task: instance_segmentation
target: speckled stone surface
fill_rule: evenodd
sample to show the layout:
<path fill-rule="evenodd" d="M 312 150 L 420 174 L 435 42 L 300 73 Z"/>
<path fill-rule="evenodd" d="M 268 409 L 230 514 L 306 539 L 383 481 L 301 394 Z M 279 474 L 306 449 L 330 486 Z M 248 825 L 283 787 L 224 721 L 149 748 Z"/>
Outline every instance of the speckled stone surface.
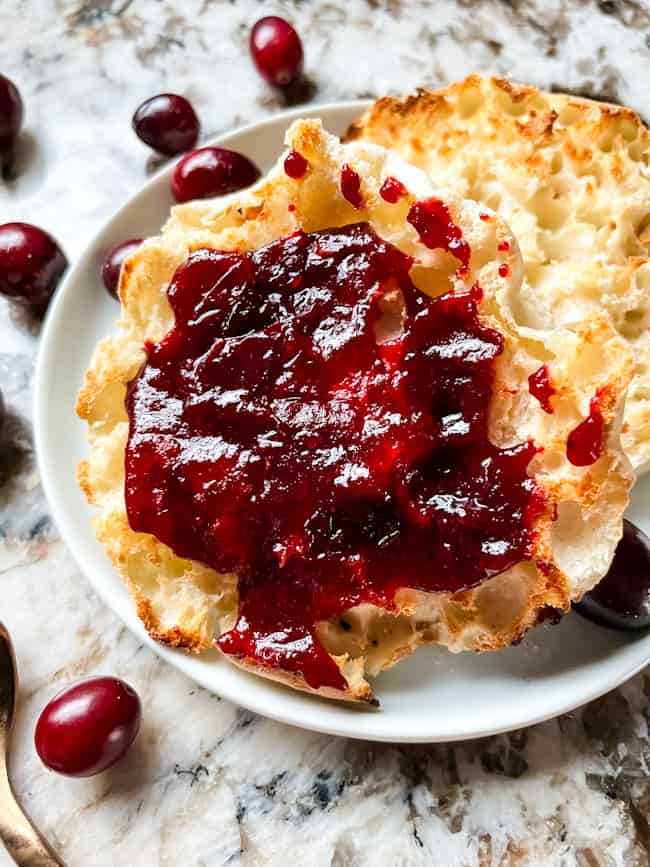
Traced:
<path fill-rule="evenodd" d="M 40 489 L 31 446 L 31 389 L 38 331 L 3 305 L 0 309 L 0 382 L 10 414 L 0 438 L 0 614 L 15 638 L 23 678 L 13 770 L 16 787 L 34 817 L 70 865 L 184 865 L 304 865 L 344 867 L 367 865 L 581 865 L 650 865 L 649 703 L 650 677 L 643 673 L 619 690 L 577 712 L 527 730 L 458 745 L 403 747 L 352 742 L 290 729 L 248 713 L 200 689 L 143 649 L 93 593 L 59 540 Z M 156 163 L 129 129 L 132 110 L 143 98 L 167 89 L 187 94 L 202 117 L 204 137 L 276 112 L 286 101 L 268 89 L 252 69 L 246 49 L 248 27 L 263 13 L 283 13 L 294 21 L 305 41 L 312 102 L 346 99 L 441 84 L 477 69 L 533 83 L 623 101 L 650 117 L 650 6 L 628 0 L 594 3 L 573 0 L 428 2 L 344 0 L 264 4 L 250 0 L 2 0 L 0 7 L 0 69 L 18 82 L 28 108 L 14 177 L 0 183 L 0 220 L 21 219 L 39 223 L 57 235 L 72 260 L 106 219 L 141 184 Z M 94 780 L 70 781 L 45 772 L 32 751 L 35 716 L 59 687 L 95 671 L 126 676 L 140 692 L 146 709 L 146 724 L 127 761 Z"/>

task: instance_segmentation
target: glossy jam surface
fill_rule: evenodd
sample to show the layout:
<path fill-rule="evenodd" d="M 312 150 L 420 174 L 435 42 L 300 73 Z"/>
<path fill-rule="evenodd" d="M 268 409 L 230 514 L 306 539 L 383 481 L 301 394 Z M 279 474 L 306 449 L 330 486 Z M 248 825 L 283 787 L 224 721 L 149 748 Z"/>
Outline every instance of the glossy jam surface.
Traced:
<path fill-rule="evenodd" d="M 414 203 L 410 208 L 407 219 L 419 234 L 421 242 L 430 249 L 443 249 L 455 256 L 461 264 L 460 272 L 466 272 L 469 266 L 471 251 L 460 229 L 453 221 L 448 208 L 444 202 L 433 197 Z"/>
<path fill-rule="evenodd" d="M 624 530 L 609 571 L 599 584 L 578 603 L 574 607 L 587 618 L 602 625 L 620 629 L 636 629 L 650 626 L 650 541 L 646 535 L 630 521 L 624 519 Z"/>
<path fill-rule="evenodd" d="M 14 222 L 0 225 L 0 294 L 5 296 L 29 308 L 37 315 L 43 314 L 68 264 L 66 257 L 54 238 L 39 227 L 26 223 Z"/>
<path fill-rule="evenodd" d="M 279 87 L 286 87 L 301 76 L 303 65 L 303 49 L 299 35 L 289 22 L 278 16 L 266 16 L 256 22 L 250 33 L 249 46 L 252 58 L 259 73 L 272 85 Z"/>
<path fill-rule="evenodd" d="M 176 165 L 172 178 L 172 192 L 177 202 L 185 202 L 190 200 L 228 194 L 253 184 L 260 176 L 259 169 L 243 154 L 228 149 L 216 147 L 205 147 L 189 152 Z"/>
<path fill-rule="evenodd" d="M 182 153 L 195 147 L 200 133 L 200 123 L 192 105 L 184 96 L 170 93 L 163 93 L 152 97 L 141 104 L 134 113 L 132 121 L 133 129 L 141 140 L 160 153 L 171 156 Z"/>
<path fill-rule="evenodd" d="M 148 360 L 130 387 L 127 402 L 130 426 L 126 455 L 126 503 L 132 529 L 154 534 L 177 553 L 239 576 L 240 605 L 237 626 L 218 640 L 221 650 L 303 675 L 310 686 L 344 686 L 340 673 L 318 640 L 314 625 L 366 600 L 390 607 L 400 586 L 448 591 L 471 587 L 530 555 L 532 518 L 545 504 L 526 469 L 537 448 L 529 442 L 500 451 L 486 437 L 494 360 L 502 351 L 502 335 L 480 324 L 477 313 L 481 290 L 432 299 L 417 290 L 409 278 L 410 258 L 376 236 L 366 223 L 337 229 L 294 234 L 247 255 L 199 249 L 180 266 L 168 290 L 176 324 L 160 343 L 147 346 Z"/>
<path fill-rule="evenodd" d="M 284 170 L 287 175 L 294 179 L 300 179 L 306 174 L 309 165 L 308 162 L 304 156 L 295 150 L 291 150 L 284 161 Z"/>
<path fill-rule="evenodd" d="M 570 433 L 567 440 L 567 459 L 576 466 L 586 466 L 595 462 L 601 455 L 603 450 L 604 420 L 600 408 L 600 398 L 598 394 L 591 400 L 589 415 L 577 426 Z"/>
<path fill-rule="evenodd" d="M 109 252 L 104 261 L 102 267 L 102 278 L 105 288 L 113 297 L 118 298 L 119 281 L 122 265 L 127 258 L 142 244 L 142 239 L 130 239 L 118 245 Z"/>
<path fill-rule="evenodd" d="M 358 173 L 346 163 L 341 170 L 340 187 L 343 195 L 355 208 L 359 209 L 363 206 L 363 201 L 361 191 L 361 182 Z"/>
<path fill-rule="evenodd" d="M 551 382 L 547 365 L 543 364 L 528 377 L 529 390 L 530 394 L 536 398 L 544 411 L 549 414 L 553 414 L 553 408 L 549 399 L 557 392 Z"/>
<path fill-rule="evenodd" d="M 47 767 L 62 774 L 77 777 L 91 776 L 105 770 L 123 757 L 137 735 L 141 720 L 141 707 L 139 698 L 133 689 L 123 681 L 113 677 L 96 677 L 79 682 L 60 693 L 47 704 L 39 717 L 35 732 L 35 744 L 38 755 Z"/>
<path fill-rule="evenodd" d="M 408 190 L 403 183 L 393 176 L 389 176 L 384 181 L 381 186 L 379 191 L 382 198 L 389 203 L 394 204 L 402 197 L 408 194 Z"/>

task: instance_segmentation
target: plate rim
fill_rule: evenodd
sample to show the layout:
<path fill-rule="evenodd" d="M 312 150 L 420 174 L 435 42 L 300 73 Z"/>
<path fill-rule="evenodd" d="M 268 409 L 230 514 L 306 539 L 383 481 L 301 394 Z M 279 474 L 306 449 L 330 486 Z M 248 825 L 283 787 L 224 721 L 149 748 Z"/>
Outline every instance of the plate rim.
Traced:
<path fill-rule="evenodd" d="M 200 666 L 194 667 L 194 659 L 181 651 L 163 646 L 150 637 L 136 614 L 130 595 L 128 609 L 101 577 L 68 518 L 64 495 L 57 492 L 46 435 L 48 370 L 57 345 L 55 337 L 65 303 L 78 281 L 77 276 L 96 255 L 101 238 L 110 233 L 130 209 L 166 176 L 171 176 L 175 162 L 172 158 L 149 178 L 94 232 L 67 272 L 50 305 L 42 326 L 36 358 L 33 391 L 33 429 L 37 468 L 51 515 L 56 524 L 62 540 L 81 572 L 105 605 L 124 623 L 134 636 L 179 671 L 209 691 L 255 713 L 279 722 L 319 733 L 365 740 L 398 743 L 456 742 L 498 734 L 534 725 L 561 715 L 601 696 L 625 682 L 645 667 L 650 660 L 650 646 L 643 658 L 634 659 L 632 664 L 607 680 L 595 680 L 585 675 L 585 689 L 533 715 L 515 711 L 507 724 L 480 725 L 476 715 L 467 714 L 474 723 L 454 732 L 441 730 L 424 731 L 420 725 L 406 732 L 395 731 L 388 718 L 384 727 L 378 722 L 367 730 L 358 724 L 359 720 L 381 719 L 381 711 L 364 713 L 344 703 L 335 703 L 309 695 L 316 712 L 304 721 L 270 701 L 266 690 L 246 690 L 248 679 L 262 680 L 229 663 L 234 673 L 241 676 L 233 679 L 239 691 L 226 684 L 221 688 L 215 685 Z M 304 105 L 225 131 L 203 142 L 199 146 L 226 145 L 233 138 L 266 128 L 285 125 L 298 118 L 312 116 L 327 120 L 327 116 L 346 111 L 357 116 L 373 103 L 371 99 Z M 343 710 L 340 723 L 319 722 L 318 704 L 324 702 L 325 718 L 332 709 Z M 289 689 L 263 679 L 263 684 L 272 683 L 273 691 Z"/>

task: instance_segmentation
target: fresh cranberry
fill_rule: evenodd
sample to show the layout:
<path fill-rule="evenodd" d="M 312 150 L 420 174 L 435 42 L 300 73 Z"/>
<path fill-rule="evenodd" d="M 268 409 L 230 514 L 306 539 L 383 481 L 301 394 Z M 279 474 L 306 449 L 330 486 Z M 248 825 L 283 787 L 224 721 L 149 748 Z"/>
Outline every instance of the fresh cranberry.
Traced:
<path fill-rule="evenodd" d="M 111 677 L 96 677 L 79 682 L 60 693 L 45 706 L 37 722 L 35 733 L 35 744 L 38 755 L 48 768 L 68 776 L 81 777 L 91 776 L 105 770 L 123 757 L 136 737 L 141 721 L 141 704 L 136 692 L 124 681 Z"/>
<path fill-rule="evenodd" d="M 172 192 L 178 202 L 227 194 L 249 186 L 259 178 L 260 173 L 257 167 L 246 157 L 240 153 L 220 147 L 205 147 L 190 152 L 177 163 L 172 180 Z"/>
<path fill-rule="evenodd" d="M 132 124 L 134 130 L 142 141 L 160 153 L 171 156 L 182 153 L 194 147 L 199 137 L 200 125 L 198 118 L 190 102 L 184 97 L 176 94 L 164 93 L 150 98 L 141 104 L 133 115 Z"/>
<path fill-rule="evenodd" d="M 142 244 L 142 239 L 130 239 L 113 248 L 107 256 L 102 266 L 102 277 L 104 285 L 107 290 L 112 296 L 117 298 L 118 287 L 121 270 L 123 262 Z"/>
<path fill-rule="evenodd" d="M 0 225 L 0 293 L 30 307 L 36 312 L 41 313 L 45 310 L 68 263 L 66 257 L 57 243 L 50 235 L 38 227 L 26 223 L 14 222 Z"/>
<path fill-rule="evenodd" d="M 303 65 L 303 50 L 300 38 L 290 23 L 278 16 L 268 16 L 257 21 L 250 32 L 250 49 L 253 60 L 260 74 L 272 85 L 279 87 L 286 87 L 301 76 Z"/>
<path fill-rule="evenodd" d="M 23 103 L 19 91 L 11 80 L 0 74 L 0 158 L 5 157 L 10 153 L 22 124 L 23 114 Z"/>
<path fill-rule="evenodd" d="M 594 589 L 583 597 L 582 601 L 574 606 L 577 611 L 587 618 L 601 625 L 624 630 L 643 628 L 650 625 L 650 541 L 646 535 L 630 521 L 624 519 L 624 532 L 616 550 L 614 558 L 607 574 Z"/>

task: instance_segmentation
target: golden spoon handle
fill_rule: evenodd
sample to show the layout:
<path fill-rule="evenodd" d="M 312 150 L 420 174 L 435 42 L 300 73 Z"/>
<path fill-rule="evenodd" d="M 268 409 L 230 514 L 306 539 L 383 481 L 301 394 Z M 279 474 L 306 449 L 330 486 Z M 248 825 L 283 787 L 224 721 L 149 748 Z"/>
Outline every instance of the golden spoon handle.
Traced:
<path fill-rule="evenodd" d="M 41 836 L 19 806 L 14 796 L 5 770 L 0 761 L 0 838 L 18 867 L 65 867 Z"/>
<path fill-rule="evenodd" d="M 12 790 L 7 769 L 7 755 L 13 722 L 17 689 L 17 674 L 12 643 L 6 627 L 0 621 L 0 839 L 18 867 L 66 867 L 43 839 L 19 805 Z"/>

